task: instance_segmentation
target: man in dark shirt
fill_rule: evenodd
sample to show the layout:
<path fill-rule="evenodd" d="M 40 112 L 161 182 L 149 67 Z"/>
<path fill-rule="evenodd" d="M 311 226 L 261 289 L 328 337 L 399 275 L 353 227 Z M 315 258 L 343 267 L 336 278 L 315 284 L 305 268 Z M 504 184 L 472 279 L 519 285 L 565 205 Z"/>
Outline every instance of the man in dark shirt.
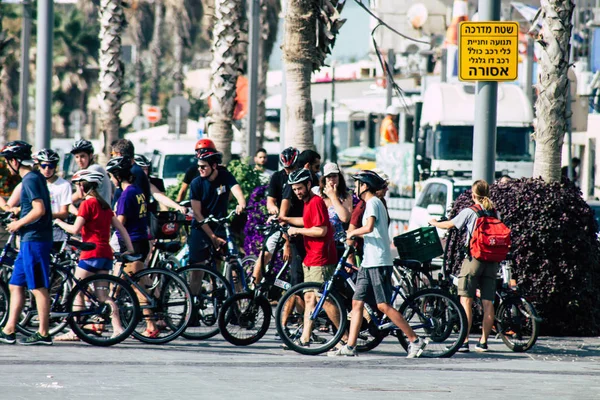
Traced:
<path fill-rule="evenodd" d="M 177 197 L 176 201 L 179 203 L 185 200 L 187 192 L 192 181 L 200 175 L 197 165 L 191 165 L 186 171 L 179 191 Z"/>
<path fill-rule="evenodd" d="M 194 179 L 191 184 L 190 197 L 194 218 L 190 235 L 188 239 L 189 253 L 189 260 L 190 264 L 207 261 L 210 255 L 209 246 L 219 247 L 226 243 L 223 230 L 212 231 L 217 227 L 206 224 L 199 225 L 199 222 L 212 215 L 217 218 L 221 218 L 227 215 L 230 193 L 239 201 L 235 211 L 239 214 L 246 208 L 245 198 L 240 186 L 231 173 L 219 165 L 221 158 L 221 154 L 213 150 L 198 153 L 198 168 L 200 172 L 200 176 Z"/>
<path fill-rule="evenodd" d="M 49 191 L 44 176 L 33 169 L 34 162 L 32 158 L 31 145 L 22 141 L 14 141 L 8 143 L 0 153 L 6 160 L 11 175 L 18 175 L 22 178 L 21 191 L 21 218 L 8 224 L 6 229 L 12 233 L 18 232 L 20 236 L 20 248 L 9 284 L 10 292 L 10 313 L 5 327 L 0 332 L 0 343 L 12 344 L 16 343 L 15 329 L 20 316 L 25 298 L 25 286 L 31 291 L 35 298 L 39 321 L 39 329 L 35 334 L 21 341 L 22 345 L 52 345 L 52 340 L 49 334 L 49 312 L 50 300 L 48 291 L 50 268 L 50 254 L 53 244 L 52 213 Z"/>

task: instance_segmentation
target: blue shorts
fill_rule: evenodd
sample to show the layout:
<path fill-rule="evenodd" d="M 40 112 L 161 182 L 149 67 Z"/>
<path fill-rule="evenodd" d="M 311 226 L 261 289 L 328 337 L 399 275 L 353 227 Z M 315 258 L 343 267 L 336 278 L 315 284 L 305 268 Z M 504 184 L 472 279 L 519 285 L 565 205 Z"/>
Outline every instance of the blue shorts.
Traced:
<path fill-rule="evenodd" d="M 20 250 L 14 264 L 14 269 L 9 284 L 22 287 L 26 286 L 29 290 L 49 287 L 50 263 L 50 254 L 53 246 L 53 242 L 39 242 L 30 241 L 20 243 Z"/>
<path fill-rule="evenodd" d="M 89 259 L 79 260 L 78 267 L 89 272 L 94 273 L 98 273 L 102 271 L 111 271 L 113 266 L 113 260 L 106 258 L 91 258 Z"/>
<path fill-rule="evenodd" d="M 189 258 L 189 266 L 198 263 L 204 263 L 207 261 L 211 260 L 211 248 L 213 245 L 210 239 L 202 229 L 191 229 L 190 235 L 188 236 Z M 214 233 L 219 237 L 225 239 L 225 232 L 217 231 Z"/>

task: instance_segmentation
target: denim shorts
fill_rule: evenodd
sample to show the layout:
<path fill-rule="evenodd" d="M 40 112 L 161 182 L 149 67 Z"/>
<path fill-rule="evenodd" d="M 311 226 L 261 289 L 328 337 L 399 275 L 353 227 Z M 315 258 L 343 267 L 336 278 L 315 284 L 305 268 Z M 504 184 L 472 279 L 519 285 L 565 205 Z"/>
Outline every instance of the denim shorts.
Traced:
<path fill-rule="evenodd" d="M 49 287 L 50 263 L 50 254 L 53 246 L 53 242 L 31 242 L 27 241 L 20 244 L 20 250 L 14 264 L 14 269 L 9 284 L 17 286 L 26 287 L 30 290 Z"/>

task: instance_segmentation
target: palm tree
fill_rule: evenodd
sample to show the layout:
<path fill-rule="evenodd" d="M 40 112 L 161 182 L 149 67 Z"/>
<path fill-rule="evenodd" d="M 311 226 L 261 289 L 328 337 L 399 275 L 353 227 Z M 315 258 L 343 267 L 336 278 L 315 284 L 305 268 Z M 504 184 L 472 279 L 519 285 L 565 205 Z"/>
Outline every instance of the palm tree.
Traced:
<path fill-rule="evenodd" d="M 15 62 L 13 45 L 15 40 L 8 32 L 3 30 L 2 23 L 2 18 L 4 14 L 4 6 L 0 3 L 0 147 L 4 146 L 8 139 L 8 128 L 9 116 L 12 111 L 12 100 L 13 94 L 10 85 L 10 69 L 14 67 Z"/>
<path fill-rule="evenodd" d="M 294 146 L 302 150 L 314 147 L 313 138 L 313 112 L 311 98 L 311 73 L 324 65 L 326 56 L 330 54 L 339 30 L 345 21 L 339 17 L 345 2 L 338 0 L 287 0 L 287 10 L 285 20 L 285 35 L 282 47 L 286 81 L 286 131 L 294 133 L 286 135 L 286 146 Z"/>
<path fill-rule="evenodd" d="M 85 22 L 84 17 L 78 9 L 74 9 L 67 15 L 57 13 L 55 17 L 57 26 L 54 31 L 54 45 L 55 51 L 54 62 L 53 99 L 58 109 L 58 113 L 65 122 L 71 110 L 78 108 L 86 111 L 91 87 L 97 78 L 98 64 L 98 53 L 100 46 L 100 40 L 98 36 L 99 27 L 97 22 L 93 24 Z"/>
<path fill-rule="evenodd" d="M 142 0 L 132 0 L 127 8 L 125 8 L 125 13 L 127 21 L 129 34 L 131 38 L 134 47 L 135 56 L 132 61 L 134 76 L 134 97 L 137 110 L 137 115 L 141 115 L 143 102 L 143 79 L 144 71 L 141 54 L 143 49 L 147 47 L 149 43 L 147 32 L 148 30 L 148 21 L 151 21 L 151 12 L 148 3 Z"/>
<path fill-rule="evenodd" d="M 100 92 L 101 128 L 105 136 L 105 151 L 108 156 L 110 152 L 110 144 L 119 137 L 120 117 L 120 112 L 122 104 L 122 96 L 124 67 L 121 57 L 121 39 L 126 24 L 123 7 L 122 0 L 100 0 L 100 36 L 101 43 L 99 60 L 100 68 Z"/>
<path fill-rule="evenodd" d="M 232 123 L 235 106 L 236 85 L 242 56 L 239 51 L 240 44 L 239 39 L 242 34 L 240 26 L 243 16 L 242 0 L 215 0 L 215 23 L 213 33 L 213 59 L 211 63 L 212 81 L 210 98 L 211 102 L 212 121 L 207 132 L 217 147 L 223 154 L 224 162 L 228 162 L 231 158 L 231 144 L 233 137 Z"/>
<path fill-rule="evenodd" d="M 259 49 L 259 63 L 257 109 L 258 148 L 263 146 L 266 119 L 265 117 L 266 109 L 265 103 L 267 95 L 267 77 L 269 62 L 277 37 L 279 21 L 279 15 L 281 11 L 281 4 L 280 0 L 261 0 L 261 7 L 260 22 L 261 28 L 260 32 L 261 38 L 261 43 Z"/>
<path fill-rule="evenodd" d="M 151 59 L 151 68 L 150 79 L 151 85 L 150 102 L 153 106 L 158 104 L 158 95 L 160 84 L 160 68 L 162 53 L 162 31 L 164 7 L 163 6 L 163 0 L 154 0 L 154 23 L 152 40 L 150 45 Z"/>
<path fill-rule="evenodd" d="M 538 41 L 541 45 L 542 55 L 539 61 L 539 74 L 537 87 L 538 95 L 535 106 L 536 110 L 536 128 L 533 137 L 536 143 L 533 177 L 541 176 L 547 182 L 559 181 L 561 177 L 561 151 L 568 121 L 567 108 L 569 85 L 567 73 L 569 67 L 570 45 L 570 40 L 572 28 L 572 17 L 575 6 L 572 0 L 549 0 L 541 4 L 541 15 L 543 19 L 542 36 Z"/>

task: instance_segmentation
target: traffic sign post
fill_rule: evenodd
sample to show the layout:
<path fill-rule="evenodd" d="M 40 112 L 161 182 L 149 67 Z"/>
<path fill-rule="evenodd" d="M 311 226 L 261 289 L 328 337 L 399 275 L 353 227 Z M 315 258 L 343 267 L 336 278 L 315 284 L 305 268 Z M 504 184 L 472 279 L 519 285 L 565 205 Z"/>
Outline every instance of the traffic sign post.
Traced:
<path fill-rule="evenodd" d="M 169 133 L 173 132 L 177 134 L 177 139 L 179 139 L 180 134 L 187 134 L 187 117 L 191 109 L 191 106 L 188 100 L 182 96 L 175 96 L 169 100 L 167 107 L 169 114 L 168 123 L 169 129 Z"/>
<path fill-rule="evenodd" d="M 459 58 L 459 79 L 463 81 L 512 81 L 518 79 L 518 43 L 519 24 L 515 22 L 465 22 L 460 23 Z"/>

